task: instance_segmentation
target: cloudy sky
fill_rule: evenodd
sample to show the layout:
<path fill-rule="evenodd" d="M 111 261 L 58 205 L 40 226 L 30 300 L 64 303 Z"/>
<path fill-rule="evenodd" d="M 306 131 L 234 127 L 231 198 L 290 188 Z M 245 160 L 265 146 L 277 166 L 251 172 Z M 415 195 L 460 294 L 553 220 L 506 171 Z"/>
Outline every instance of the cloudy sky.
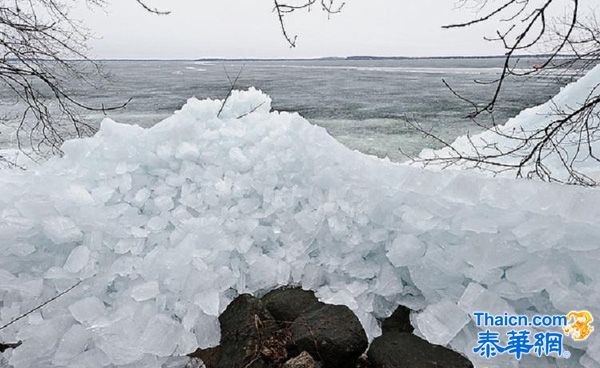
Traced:
<path fill-rule="evenodd" d="M 208 57 L 229 57 L 291 58 L 360 55 L 401 56 L 498 55 L 502 52 L 500 46 L 483 40 L 483 34 L 493 34 L 493 24 L 462 30 L 442 30 L 442 25 L 467 19 L 475 14 L 471 10 L 454 8 L 454 0 L 348 0 L 342 14 L 329 17 L 318 10 L 298 12 L 288 17 L 289 32 L 299 35 L 297 47 L 292 50 L 282 37 L 270 0 L 147 0 L 150 4 L 173 11 L 169 16 L 156 16 L 143 11 L 134 0 L 111 0 L 105 9 L 90 9 L 82 7 L 75 10 L 75 15 L 86 23 L 96 37 L 90 44 L 96 57 L 105 58 L 148 59 L 184 59 Z"/>

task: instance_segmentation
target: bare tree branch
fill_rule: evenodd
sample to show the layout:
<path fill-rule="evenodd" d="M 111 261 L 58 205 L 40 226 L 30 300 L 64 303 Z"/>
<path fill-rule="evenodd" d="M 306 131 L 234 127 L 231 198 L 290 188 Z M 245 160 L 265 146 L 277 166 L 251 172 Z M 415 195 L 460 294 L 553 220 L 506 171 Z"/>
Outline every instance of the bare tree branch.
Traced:
<path fill-rule="evenodd" d="M 111 106 L 104 105 L 94 106 L 74 97 L 70 86 L 77 84 L 86 84 L 93 85 L 106 76 L 99 63 L 88 57 L 86 43 L 88 39 L 88 32 L 79 22 L 72 18 L 69 9 L 76 0 L 0 0 L 0 83 L 16 97 L 20 115 L 14 122 L 17 147 L 27 156 L 34 160 L 47 155 L 60 153 L 60 147 L 66 138 L 87 136 L 94 133 L 96 128 L 80 116 L 82 111 L 92 111 L 104 113 L 126 107 L 130 100 Z M 135 0 L 142 8 L 151 13 L 161 15 L 170 13 L 148 6 L 145 0 Z M 105 6 L 105 0 L 86 0 L 90 6 Z M 16 167 L 16 163 L 12 164 L 4 157 L 0 156 L 0 162 L 3 166 Z"/>
<path fill-rule="evenodd" d="M 158 8 L 152 7 L 151 7 L 148 5 L 142 0 L 135 0 L 138 4 L 142 6 L 142 8 L 151 13 L 159 15 L 168 15 L 172 12 L 171 11 L 159 10 Z"/>
<path fill-rule="evenodd" d="M 8 327 L 22 319 L 43 308 L 49 304 L 60 298 L 68 293 L 80 285 L 85 280 L 81 280 L 65 290 L 57 294 L 53 297 L 40 304 L 37 306 L 13 319 L 4 325 L 0 326 L 0 330 L 6 329 Z"/>
<path fill-rule="evenodd" d="M 445 85 L 458 98 L 471 106 L 472 110 L 468 117 L 479 126 L 484 126 L 477 119 L 483 112 L 492 116 L 495 106 L 502 97 L 506 79 L 547 74 L 570 75 L 581 75 L 600 62 L 600 27 L 595 14 L 586 19 L 581 16 L 581 0 L 509 0 L 499 4 L 493 1 L 479 0 L 461 0 L 459 6 L 465 7 L 473 3 L 483 15 L 469 21 L 443 26 L 448 29 L 469 27 L 476 24 L 496 20 L 500 25 L 494 38 L 488 40 L 502 43 L 506 51 L 500 75 L 496 80 L 476 83 L 490 83 L 494 85 L 492 96 L 480 103 L 459 93 L 444 80 Z M 498 138 L 490 142 L 484 142 L 478 138 L 477 143 L 467 134 L 468 149 L 459 150 L 453 144 L 440 139 L 417 124 L 409 123 L 412 128 L 428 137 L 436 140 L 444 149 L 430 157 L 411 158 L 426 165 L 450 166 L 469 162 L 469 167 L 487 170 L 496 173 L 511 171 L 518 177 L 535 178 L 550 181 L 588 186 L 598 185 L 597 179 L 591 178 L 579 169 L 579 163 L 587 160 L 600 163 L 598 155 L 594 150 L 600 134 L 600 86 L 596 86 L 580 106 L 555 106 L 554 117 L 541 127 L 508 131 L 495 124 L 489 129 Z M 521 57 L 517 53 L 535 53 L 541 48 L 547 50 L 540 63 L 529 69 L 520 66 Z M 557 172 L 549 163 L 550 158 L 562 163 L 562 170 L 567 176 Z M 560 9 L 565 15 L 560 21 L 550 15 Z M 498 141 L 505 142 L 501 146 Z"/>
<path fill-rule="evenodd" d="M 292 48 L 296 47 L 297 35 L 290 35 L 288 32 L 285 21 L 285 16 L 299 10 L 306 9 L 310 11 L 312 7 L 316 5 L 318 0 L 304 0 L 296 4 L 282 1 L 283 0 L 274 0 L 274 12 L 276 13 L 280 26 L 282 34 L 287 42 Z M 319 4 L 322 11 L 326 12 L 329 15 L 340 13 L 345 5 L 345 1 L 337 5 L 334 0 L 319 0 Z"/>
<path fill-rule="evenodd" d="M 220 117 L 221 114 L 232 93 L 235 89 L 238 81 L 243 71 L 245 66 L 243 65 L 242 65 L 239 71 L 234 80 L 231 80 L 231 79 L 226 69 L 225 68 L 225 73 L 230 84 L 230 87 L 226 96 L 223 100 L 223 101 L 219 110 L 216 117 Z"/>

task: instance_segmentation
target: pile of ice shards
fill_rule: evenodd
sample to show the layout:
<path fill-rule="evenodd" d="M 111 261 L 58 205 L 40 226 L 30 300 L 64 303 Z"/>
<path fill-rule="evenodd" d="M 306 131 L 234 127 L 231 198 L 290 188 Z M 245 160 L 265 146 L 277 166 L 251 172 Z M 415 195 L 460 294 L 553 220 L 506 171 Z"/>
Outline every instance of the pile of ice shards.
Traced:
<path fill-rule="evenodd" d="M 576 176 L 585 181 L 600 182 L 600 163 L 597 157 L 600 150 L 600 141 L 597 137 L 597 128 L 600 124 L 600 106 L 596 103 L 594 108 L 587 108 L 583 114 L 576 113 L 588 104 L 592 105 L 600 94 L 600 65 L 598 65 L 579 80 L 563 88 L 559 94 L 544 104 L 523 111 L 505 124 L 475 135 L 458 137 L 450 146 L 438 150 L 424 149 L 420 156 L 426 159 L 441 158 L 446 160 L 436 160 L 427 166 L 431 169 L 448 168 L 448 159 L 452 162 L 450 169 L 461 169 L 468 168 L 483 174 L 515 178 L 517 170 L 503 165 L 515 165 L 523 161 L 536 146 L 545 147 L 540 150 L 541 165 L 536 175 L 530 175 L 536 179 L 537 174 L 547 174 L 557 181 L 569 182 L 569 177 Z M 526 176 L 535 171 L 536 154 L 523 165 L 522 176 Z M 487 156 L 490 164 L 483 164 L 468 160 L 454 160 L 459 157 L 477 158 Z M 554 132 L 553 138 L 543 143 L 544 139 L 548 136 L 548 132 Z M 569 124 L 560 123 L 571 115 L 576 117 L 568 119 Z M 416 164 L 422 166 L 422 162 Z"/>
<path fill-rule="evenodd" d="M 64 296 L 0 332 L 1 342 L 23 341 L 19 348 L 5 352 L 3 358 L 13 367 L 160 367 L 169 356 L 180 356 L 219 343 L 218 316 L 239 293 L 261 293 L 281 285 L 295 284 L 315 291 L 323 301 L 346 305 L 356 312 L 371 339 L 380 334 L 377 318 L 388 316 L 400 303 L 418 311 L 413 317 L 416 332 L 435 344 L 447 345 L 477 360 L 473 351 L 478 331 L 469 313 L 478 310 L 557 314 L 587 308 L 600 317 L 600 191 L 545 183 L 487 178 L 458 170 L 439 173 L 399 165 L 351 151 L 297 114 L 271 112 L 270 98 L 256 90 L 234 92 L 218 118 L 221 101 L 192 99 L 171 117 L 148 130 L 105 120 L 96 137 L 65 142 L 64 155 L 27 172 L 0 171 L 0 324 L 4 324 L 83 279 L 83 283 Z M 600 366 L 600 334 L 581 344 L 568 343 L 573 358 L 559 361 L 523 358 L 522 366 Z M 514 365 L 514 360 L 497 360 L 503 367 Z"/>

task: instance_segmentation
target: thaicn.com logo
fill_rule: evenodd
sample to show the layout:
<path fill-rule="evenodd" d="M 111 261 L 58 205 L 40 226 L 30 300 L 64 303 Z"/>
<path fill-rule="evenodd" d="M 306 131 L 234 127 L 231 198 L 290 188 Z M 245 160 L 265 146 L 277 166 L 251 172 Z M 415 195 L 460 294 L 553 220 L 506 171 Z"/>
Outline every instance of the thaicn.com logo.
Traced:
<path fill-rule="evenodd" d="M 570 358 L 570 352 L 564 348 L 563 340 L 568 337 L 575 341 L 585 341 L 595 329 L 592 325 L 593 317 L 589 311 L 572 311 L 565 315 L 535 315 L 531 316 L 506 314 L 500 315 L 495 315 L 484 312 L 477 312 L 473 314 L 476 325 L 485 329 L 478 334 L 478 340 L 473 352 L 485 358 L 490 359 L 502 355 L 512 355 L 518 360 L 527 355 L 532 355 L 540 357 Z M 502 334 L 494 329 L 500 328 L 507 330 Z"/>

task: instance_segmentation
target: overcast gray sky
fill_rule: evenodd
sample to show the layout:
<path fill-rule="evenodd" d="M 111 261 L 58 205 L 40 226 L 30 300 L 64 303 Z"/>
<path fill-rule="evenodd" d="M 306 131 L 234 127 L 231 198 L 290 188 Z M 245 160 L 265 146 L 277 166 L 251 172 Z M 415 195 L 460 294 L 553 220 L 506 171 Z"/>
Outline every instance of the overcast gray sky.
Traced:
<path fill-rule="evenodd" d="M 292 50 L 283 39 L 270 0 L 148 0 L 151 4 L 171 10 L 172 15 L 158 16 L 146 13 L 132 0 L 112 0 L 104 10 L 76 9 L 75 15 L 85 22 L 97 38 L 89 42 L 94 56 L 102 58 L 165 59 L 215 57 L 300 58 L 311 57 L 361 55 L 404 56 L 488 55 L 502 53 L 500 45 L 484 41 L 483 34 L 492 34 L 493 24 L 462 30 L 442 30 L 441 25 L 466 19 L 474 14 L 464 9 L 454 9 L 454 0 L 348 0 L 343 12 L 330 18 L 316 8 L 310 13 L 302 11 L 287 17 L 289 32 L 299 35 L 297 47 Z"/>

